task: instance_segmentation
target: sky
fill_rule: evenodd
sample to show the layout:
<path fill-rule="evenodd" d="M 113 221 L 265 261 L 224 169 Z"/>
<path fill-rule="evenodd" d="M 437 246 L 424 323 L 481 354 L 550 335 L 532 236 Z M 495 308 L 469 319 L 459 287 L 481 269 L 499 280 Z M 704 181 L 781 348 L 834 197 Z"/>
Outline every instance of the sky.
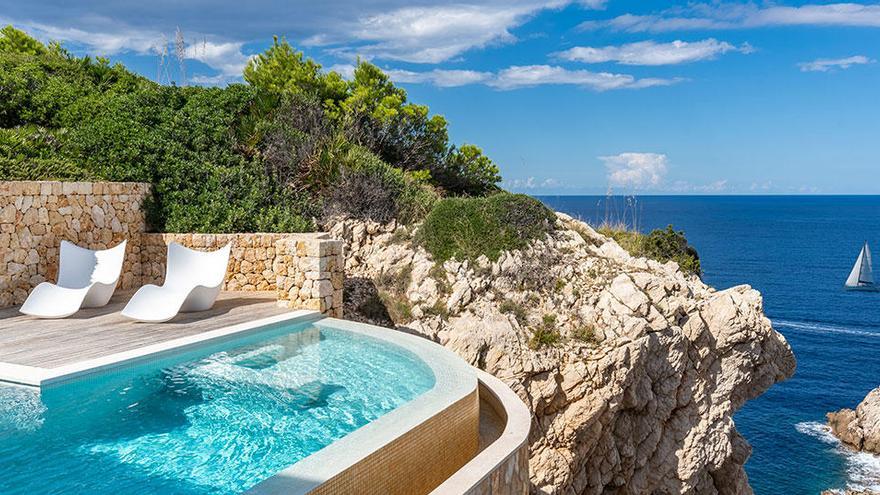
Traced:
<path fill-rule="evenodd" d="M 476 143 L 500 166 L 506 189 L 536 194 L 654 194 L 880 194 L 880 3 L 786 2 L 665 2 L 626 0 L 464 0 L 453 3 L 424 0 L 316 1 L 123 0 L 0 0 L 0 24 L 12 24 L 43 40 L 57 40 L 74 53 L 107 56 L 155 80 L 219 86 L 241 81 L 241 71 L 250 58 L 281 36 L 329 69 L 348 75 L 359 57 L 385 69 L 415 102 L 425 104 L 450 121 L 450 138 L 456 143 Z M 162 47 L 172 53 L 178 29 L 184 39 L 185 77 L 177 66 L 159 64 Z"/>

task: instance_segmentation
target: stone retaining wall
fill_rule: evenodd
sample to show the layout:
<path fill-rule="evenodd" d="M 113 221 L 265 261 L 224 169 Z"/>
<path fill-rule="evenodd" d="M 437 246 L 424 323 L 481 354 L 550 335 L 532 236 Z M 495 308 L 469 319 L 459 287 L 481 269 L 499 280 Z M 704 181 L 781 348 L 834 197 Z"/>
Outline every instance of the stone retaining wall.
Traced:
<path fill-rule="evenodd" d="M 148 233 L 142 205 L 150 193 L 150 184 L 31 181 L 0 181 L 0 307 L 22 304 L 32 288 L 41 282 L 57 280 L 58 248 L 62 239 L 90 249 L 106 249 L 128 238 L 128 246 L 119 285 L 120 289 L 133 289 L 148 283 L 161 284 L 164 278 L 167 244 L 175 242 L 191 248 L 211 250 L 233 243 L 224 290 L 275 292 L 280 303 L 292 308 L 311 309 L 337 316 L 342 315 L 342 286 L 344 266 L 341 242 L 321 233 L 305 234 L 170 234 Z"/>
<path fill-rule="evenodd" d="M 146 228 L 142 205 L 149 193 L 149 185 L 138 183 L 38 182 L 20 182 L 0 181 L 0 288 L 0 308 L 22 303 L 32 288 L 46 280 L 54 281 L 57 276 L 58 250 L 61 240 L 68 240 L 89 249 L 106 249 L 125 239 L 136 239 Z M 140 280 L 137 276 L 130 276 L 120 281 L 123 289 L 134 288 Z M 128 256 L 122 272 L 131 273 L 134 257 Z M 138 246 L 130 241 L 129 253 L 137 252 Z"/>
<path fill-rule="evenodd" d="M 161 284 L 164 278 L 167 246 L 171 241 L 195 249 L 216 250 L 231 242 L 232 247 L 224 290 L 250 291 L 275 291 L 278 302 L 292 308 L 317 310 L 338 317 L 342 316 L 342 290 L 343 276 L 342 241 L 329 239 L 324 233 L 284 234 L 277 233 L 233 234 L 196 234 L 157 233 L 142 235 L 140 262 L 143 283 Z"/>

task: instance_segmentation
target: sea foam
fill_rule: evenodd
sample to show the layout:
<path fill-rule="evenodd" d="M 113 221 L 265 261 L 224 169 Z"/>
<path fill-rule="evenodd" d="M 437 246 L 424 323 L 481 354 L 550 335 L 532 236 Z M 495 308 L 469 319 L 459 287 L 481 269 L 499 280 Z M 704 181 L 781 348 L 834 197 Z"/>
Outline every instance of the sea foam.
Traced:
<path fill-rule="evenodd" d="M 776 327 L 789 328 L 812 333 L 828 334 L 826 333 L 853 335 L 880 338 L 880 330 L 859 330 L 849 327 L 820 323 L 797 321 L 778 319 L 773 319 L 772 324 Z"/>
<path fill-rule="evenodd" d="M 798 432 L 815 438 L 833 447 L 835 453 L 845 458 L 848 479 L 847 488 L 852 490 L 871 491 L 880 491 L 880 457 L 869 453 L 855 451 L 847 447 L 832 434 L 829 425 L 817 422 L 802 422 L 796 424 L 795 428 Z M 839 489 L 837 493 L 843 493 Z"/>

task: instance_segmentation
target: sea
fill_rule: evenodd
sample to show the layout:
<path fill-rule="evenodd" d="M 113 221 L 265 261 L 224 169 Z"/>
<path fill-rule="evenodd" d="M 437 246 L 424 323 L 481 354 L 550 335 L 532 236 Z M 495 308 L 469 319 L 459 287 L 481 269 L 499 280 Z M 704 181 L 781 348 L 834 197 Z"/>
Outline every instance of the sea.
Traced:
<path fill-rule="evenodd" d="M 747 283 L 763 294 L 765 312 L 776 330 L 785 335 L 797 358 L 797 370 L 793 377 L 772 387 L 764 395 L 747 403 L 734 417 L 738 429 L 754 448 L 745 467 L 756 495 L 816 494 L 828 489 L 855 489 L 880 490 L 880 457 L 852 451 L 841 445 L 827 430 L 825 414 L 845 407 L 854 408 L 870 390 L 880 385 L 880 293 L 845 291 L 844 284 L 865 240 L 880 253 L 880 196 L 641 196 L 619 197 L 577 196 L 540 196 L 547 206 L 594 224 L 625 223 L 645 232 L 670 225 L 683 232 L 700 254 L 705 283 L 720 289 Z"/>

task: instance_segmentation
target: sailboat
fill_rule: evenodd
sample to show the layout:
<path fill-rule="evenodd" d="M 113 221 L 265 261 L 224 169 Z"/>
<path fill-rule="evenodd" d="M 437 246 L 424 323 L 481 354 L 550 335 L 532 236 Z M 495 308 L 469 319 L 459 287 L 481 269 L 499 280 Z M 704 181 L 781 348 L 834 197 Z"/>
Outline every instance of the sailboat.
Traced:
<path fill-rule="evenodd" d="M 880 287 L 875 283 L 873 275 L 871 252 L 866 240 L 862 248 L 853 268 L 846 282 L 845 287 L 854 290 L 861 290 L 880 291 Z"/>

